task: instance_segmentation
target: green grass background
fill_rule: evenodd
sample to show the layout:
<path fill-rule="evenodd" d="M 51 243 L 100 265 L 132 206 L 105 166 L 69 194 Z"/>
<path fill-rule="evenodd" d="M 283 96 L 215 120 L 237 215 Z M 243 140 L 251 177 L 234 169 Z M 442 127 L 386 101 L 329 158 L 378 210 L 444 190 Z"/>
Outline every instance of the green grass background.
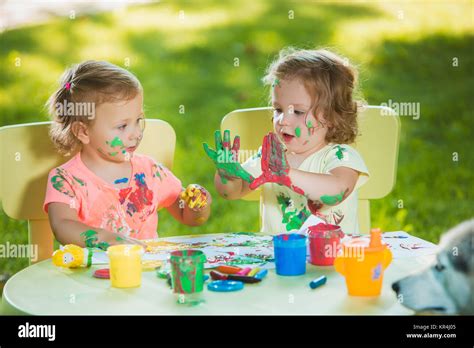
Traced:
<path fill-rule="evenodd" d="M 258 229 L 258 204 L 241 201 L 228 201 L 218 198 L 212 183 L 214 168 L 201 149 L 203 140 L 213 145 L 213 131 L 218 128 L 222 117 L 232 109 L 267 106 L 267 93 L 260 82 L 266 67 L 280 49 L 288 45 L 307 48 L 330 47 L 347 56 L 359 66 L 362 96 L 372 105 L 392 101 L 421 103 L 421 118 L 417 120 L 403 116 L 397 184 L 392 193 L 383 199 L 372 201 L 372 224 L 388 231 L 403 230 L 436 243 L 440 235 L 450 227 L 472 216 L 473 173 L 472 132 L 474 125 L 471 105 L 474 82 L 472 3 L 468 1 L 419 2 L 317 3 L 306 1 L 252 1 L 226 2 L 207 0 L 194 3 L 182 1 L 167 1 L 73 19 L 59 17 L 47 23 L 3 32 L 0 37 L 0 126 L 48 120 L 42 106 L 56 86 L 56 81 L 67 66 L 88 59 L 104 59 L 121 66 L 129 59 L 131 70 L 143 83 L 147 118 L 162 118 L 175 127 L 177 138 L 174 172 L 185 183 L 201 183 L 214 195 L 213 215 L 205 226 L 192 229 L 178 224 L 165 212 L 160 213 L 159 235 L 238 231 L 254 231 Z M 27 243 L 27 222 L 10 220 L 0 208 L 0 243 Z M 0 259 L 0 272 L 13 274 L 28 264 L 26 259 Z M 240 67 L 234 67 L 234 57 L 240 58 Z M 185 105 L 185 114 L 179 114 L 179 105 Z M 17 58 L 21 58 L 21 67 L 14 66 Z M 184 11 L 184 20 L 179 19 L 179 11 Z M 453 66 L 453 58 L 458 58 L 458 67 Z M 452 161 L 455 151 L 459 161 Z"/>

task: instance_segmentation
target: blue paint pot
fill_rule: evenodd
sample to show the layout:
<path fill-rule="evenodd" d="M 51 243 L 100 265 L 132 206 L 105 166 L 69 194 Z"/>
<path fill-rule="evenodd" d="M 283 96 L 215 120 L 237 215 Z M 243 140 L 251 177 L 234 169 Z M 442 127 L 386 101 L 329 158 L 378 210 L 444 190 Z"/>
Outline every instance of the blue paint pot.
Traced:
<path fill-rule="evenodd" d="M 300 234 L 292 233 L 290 234 L 281 234 L 273 237 L 274 251 L 276 270 L 276 274 L 284 276 L 296 276 L 305 274 L 306 270 L 306 251 L 307 237 Z"/>

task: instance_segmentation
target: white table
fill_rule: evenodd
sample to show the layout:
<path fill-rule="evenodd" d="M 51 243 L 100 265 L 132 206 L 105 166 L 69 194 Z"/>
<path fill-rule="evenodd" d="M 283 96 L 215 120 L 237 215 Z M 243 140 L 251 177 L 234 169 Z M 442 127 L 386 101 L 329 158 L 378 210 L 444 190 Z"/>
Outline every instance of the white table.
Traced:
<path fill-rule="evenodd" d="M 333 267 L 319 267 L 308 264 L 306 275 L 291 277 L 278 276 L 273 269 L 262 282 L 255 284 L 246 284 L 242 291 L 227 293 L 210 292 L 205 288 L 203 295 L 205 302 L 193 307 L 185 306 L 177 303 L 165 280 L 157 278 L 155 271 L 144 272 L 142 276 L 142 287 L 133 289 L 118 289 L 110 287 L 110 281 L 92 277 L 93 272 L 105 265 L 73 270 L 56 268 L 49 259 L 26 268 L 13 276 L 5 286 L 2 299 L 2 314 L 63 315 L 195 315 L 217 314 L 242 315 L 262 314 L 273 315 L 277 314 L 292 315 L 337 315 L 341 314 L 354 315 L 411 315 L 413 312 L 399 304 L 391 286 L 394 281 L 423 268 L 433 259 L 434 255 L 412 258 L 394 259 L 384 274 L 383 287 L 381 297 L 369 298 L 348 296 L 344 277 L 337 273 Z M 327 276 L 327 284 L 315 290 L 309 289 L 309 282 L 323 274 Z"/>

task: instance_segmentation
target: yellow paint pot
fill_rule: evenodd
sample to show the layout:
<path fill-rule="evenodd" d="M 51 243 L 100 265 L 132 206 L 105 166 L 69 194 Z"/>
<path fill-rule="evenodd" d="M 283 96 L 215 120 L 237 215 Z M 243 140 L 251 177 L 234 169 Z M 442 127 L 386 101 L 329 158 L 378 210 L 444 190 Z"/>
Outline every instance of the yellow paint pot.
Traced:
<path fill-rule="evenodd" d="M 142 269 L 141 258 L 144 251 L 142 247 L 138 245 L 131 245 L 124 244 L 112 246 L 107 249 L 107 253 L 110 261 L 110 277 L 112 286 L 118 288 L 124 288 L 139 287 L 141 284 L 141 277 Z"/>

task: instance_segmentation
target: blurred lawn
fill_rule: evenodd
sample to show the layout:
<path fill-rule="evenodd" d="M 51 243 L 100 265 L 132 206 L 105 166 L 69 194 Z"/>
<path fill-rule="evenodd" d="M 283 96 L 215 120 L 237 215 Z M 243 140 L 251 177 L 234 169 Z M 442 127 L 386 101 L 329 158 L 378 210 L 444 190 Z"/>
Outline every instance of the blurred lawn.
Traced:
<path fill-rule="evenodd" d="M 474 125 L 471 104 L 474 79 L 472 6 L 470 2 L 418 2 L 414 4 L 373 3 L 369 4 L 286 2 L 268 0 L 260 2 L 246 1 L 223 3 L 216 1 L 199 1 L 199 5 L 176 1 L 133 7 L 126 10 L 73 19 L 59 18 L 46 24 L 4 32 L 0 37 L 0 126 L 48 120 L 42 106 L 55 87 L 55 82 L 67 65 L 87 59 L 105 59 L 123 67 L 127 61 L 144 86 L 147 117 L 164 119 L 174 127 L 178 136 L 174 172 L 185 183 L 197 182 L 209 188 L 214 197 L 213 216 L 204 227 L 191 229 L 178 224 L 166 212 L 160 213 L 159 235 L 258 230 L 258 204 L 239 201 L 226 201 L 218 198 L 212 183 L 214 168 L 202 151 L 202 141 L 213 143 L 213 133 L 226 113 L 235 109 L 267 105 L 267 94 L 260 81 L 266 66 L 280 49 L 288 45 L 303 47 L 328 46 L 348 56 L 360 66 L 362 94 L 373 105 L 391 101 L 422 103 L 420 120 L 402 116 L 402 132 L 397 185 L 392 193 L 383 199 L 372 202 L 372 224 L 388 231 L 403 230 L 437 243 L 440 234 L 453 225 L 472 216 L 473 174 L 474 164 L 470 138 Z M 27 243 L 27 225 L 25 221 L 12 221 L 0 210 L 0 243 Z M 27 265 L 27 260 L 0 260 L 0 273 L 13 273 Z M 453 56 L 459 58 L 459 67 L 452 67 Z M 459 162 L 452 162 L 453 151 L 459 154 Z M 240 67 L 234 67 L 234 57 L 240 58 Z M 179 114 L 180 104 L 185 106 L 185 114 Z M 178 19 L 179 11 L 184 11 L 184 19 Z M 294 11 L 294 19 L 288 19 L 289 11 Z M 21 67 L 16 67 L 17 58 L 21 58 Z"/>

